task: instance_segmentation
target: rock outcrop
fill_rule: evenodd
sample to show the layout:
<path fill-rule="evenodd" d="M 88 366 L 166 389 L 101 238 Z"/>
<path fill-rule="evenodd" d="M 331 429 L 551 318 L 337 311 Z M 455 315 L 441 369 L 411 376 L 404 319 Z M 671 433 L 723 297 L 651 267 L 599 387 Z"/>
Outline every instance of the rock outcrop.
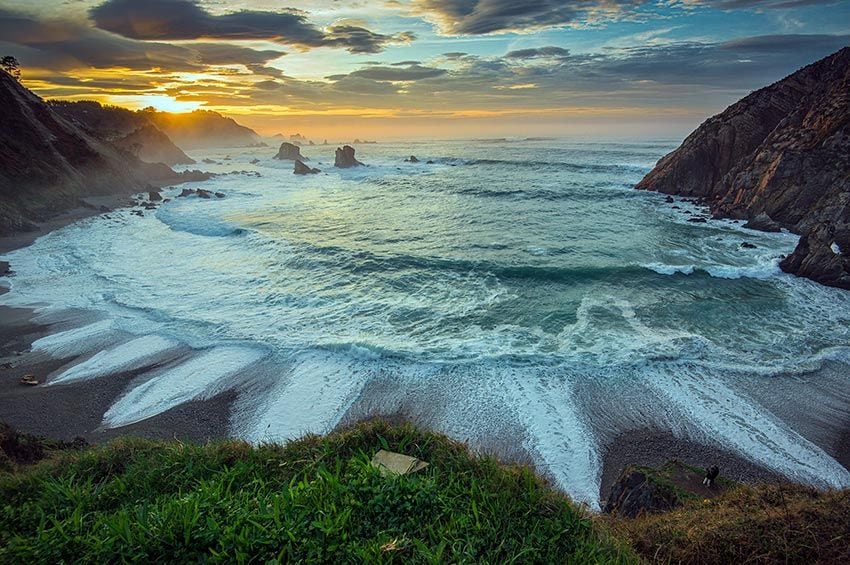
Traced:
<path fill-rule="evenodd" d="M 34 228 L 36 223 L 50 218 L 66 210 L 79 206 L 81 199 L 86 196 L 138 193 L 153 185 L 173 184 L 205 175 L 197 171 L 179 174 L 163 163 L 145 163 L 132 154 L 100 139 L 63 117 L 40 98 L 28 90 L 6 72 L 0 71 L 0 160 L 0 235 Z"/>
<path fill-rule="evenodd" d="M 306 157 L 302 156 L 300 152 L 300 147 L 294 144 L 287 142 L 283 142 L 274 158 L 281 160 L 303 161 L 307 160 Z"/>
<path fill-rule="evenodd" d="M 346 145 L 341 148 L 337 148 L 335 154 L 335 162 L 334 166 L 338 168 L 349 168 L 364 165 L 355 158 L 355 149 L 349 145 Z"/>
<path fill-rule="evenodd" d="M 654 480 L 652 476 L 643 470 L 631 469 L 626 469 L 617 482 L 612 486 L 609 497 L 603 508 L 603 512 L 631 518 L 647 513 L 652 513 L 668 511 L 681 505 L 682 501 L 674 489 L 662 482 Z"/>
<path fill-rule="evenodd" d="M 311 174 L 317 174 L 321 172 L 319 168 L 312 168 L 303 163 L 301 160 L 296 160 L 294 164 L 294 174 L 302 175 Z"/>
<path fill-rule="evenodd" d="M 850 264 L 841 252 L 833 252 L 850 234 L 850 47 L 836 53 L 802 69 L 776 83 L 755 92 L 705 122 L 686 139 L 678 149 L 661 159 L 653 170 L 638 184 L 636 188 L 702 198 L 710 205 L 715 216 L 751 220 L 750 226 L 759 229 L 774 229 L 779 225 L 803 236 L 793 254 L 781 263 L 783 270 L 827 284 L 850 289 Z"/>
<path fill-rule="evenodd" d="M 163 163 L 170 166 L 181 164 L 195 164 L 194 160 L 177 147 L 167 135 L 150 122 L 144 112 L 136 112 L 113 106 L 105 106 L 93 101 L 48 101 L 49 106 L 61 116 L 92 136 L 134 154 L 141 160 L 148 163 Z"/>

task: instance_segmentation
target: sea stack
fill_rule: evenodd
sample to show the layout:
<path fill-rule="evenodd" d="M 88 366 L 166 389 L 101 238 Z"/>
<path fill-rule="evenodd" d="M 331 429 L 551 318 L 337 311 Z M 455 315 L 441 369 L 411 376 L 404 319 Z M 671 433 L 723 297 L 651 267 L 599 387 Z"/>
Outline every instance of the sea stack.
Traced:
<path fill-rule="evenodd" d="M 280 160 L 305 161 L 308 159 L 300 154 L 300 149 L 297 145 L 287 142 L 283 142 L 281 145 L 277 154 L 274 158 Z"/>
<path fill-rule="evenodd" d="M 334 166 L 338 168 L 349 168 L 362 165 L 364 164 L 356 160 L 355 155 L 355 150 L 351 145 L 346 145 L 341 148 L 336 149 Z"/>
<path fill-rule="evenodd" d="M 317 174 L 321 172 L 319 168 L 311 168 L 305 164 L 300 160 L 296 160 L 294 164 L 294 174 L 302 175 L 311 174 Z"/>
<path fill-rule="evenodd" d="M 803 236 L 794 252 L 779 264 L 783 270 L 827 285 L 850 289 L 850 247 L 850 222 L 850 136 L 847 125 L 850 121 L 850 97 L 847 90 L 850 79 L 850 48 L 845 48 L 804 68 L 780 81 L 754 92 L 707 121 L 685 139 L 680 147 L 660 160 L 655 168 L 635 188 L 701 198 L 711 207 L 714 216 L 749 220 L 748 227 L 770 231 L 785 228 Z"/>

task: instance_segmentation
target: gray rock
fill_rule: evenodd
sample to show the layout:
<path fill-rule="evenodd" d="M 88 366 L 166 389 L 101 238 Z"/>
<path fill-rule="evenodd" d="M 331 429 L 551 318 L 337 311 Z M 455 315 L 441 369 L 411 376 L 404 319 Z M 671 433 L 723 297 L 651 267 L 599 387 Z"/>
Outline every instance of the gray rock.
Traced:
<path fill-rule="evenodd" d="M 341 148 L 337 148 L 335 154 L 335 162 L 334 166 L 338 168 L 349 168 L 362 165 L 364 164 L 356 160 L 355 155 L 355 149 L 348 145 L 346 145 Z"/>
<path fill-rule="evenodd" d="M 300 146 L 287 142 L 283 142 L 281 145 L 277 154 L 274 158 L 281 160 L 305 161 L 308 159 L 300 154 Z"/>
<path fill-rule="evenodd" d="M 294 174 L 302 175 L 311 174 L 316 174 L 321 172 L 320 169 L 315 168 L 311 168 L 303 163 L 302 161 L 296 160 L 294 164 Z"/>

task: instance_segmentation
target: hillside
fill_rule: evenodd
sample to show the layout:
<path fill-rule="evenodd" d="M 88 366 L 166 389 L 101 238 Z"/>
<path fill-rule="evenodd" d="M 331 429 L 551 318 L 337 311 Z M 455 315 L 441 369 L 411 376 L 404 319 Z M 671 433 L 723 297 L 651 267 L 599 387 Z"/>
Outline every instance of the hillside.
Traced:
<path fill-rule="evenodd" d="M 269 444 L 254 447 L 236 440 L 202 445 L 123 438 L 102 446 L 89 447 L 83 442 L 53 442 L 20 434 L 0 424 L 0 561 L 8 563 L 78 561 L 93 562 L 152 561 L 211 562 L 423 562 L 634 563 L 841 563 L 850 560 L 850 491 L 823 492 L 797 485 L 736 485 L 728 483 L 709 495 L 704 486 L 687 493 L 688 480 L 670 474 L 672 469 L 694 470 L 698 484 L 701 470 L 673 463 L 660 470 L 641 468 L 657 492 L 679 500 L 672 509 L 642 512 L 636 517 L 588 514 L 525 467 L 503 465 L 491 458 L 471 454 L 466 447 L 439 434 L 374 420 L 324 437 L 312 436 L 283 445 Z M 425 469 L 410 475 L 384 476 L 369 464 L 371 456 L 382 449 L 406 453 L 429 463 Z"/>
<path fill-rule="evenodd" d="M 189 177 L 176 173 L 165 165 L 144 163 L 131 154 L 93 136 L 61 116 L 41 99 L 25 88 L 9 74 L 0 71 L 0 105 L 4 109 L 0 116 L 0 235 L 33 228 L 35 222 L 43 221 L 65 210 L 78 206 L 82 196 L 129 194 L 145 189 L 148 183 L 156 184 L 181 182 Z"/>
<path fill-rule="evenodd" d="M 170 166 L 181 164 L 192 164 L 196 162 L 174 144 L 170 138 L 150 122 L 145 114 L 114 106 L 106 106 L 94 101 L 48 101 L 49 106 L 61 116 L 94 137 L 134 154 L 141 160 L 148 163 L 163 163 Z"/>
<path fill-rule="evenodd" d="M 653 170 L 638 184 L 637 188 L 705 199 L 716 216 L 742 219 L 769 218 L 780 225 L 803 236 L 796 250 L 781 264 L 784 270 L 830 285 L 850 289 L 850 256 L 840 250 L 850 250 L 850 47 L 836 53 L 802 69 L 780 81 L 753 93 L 705 122 L 686 139 L 679 148 L 661 159 Z"/>
<path fill-rule="evenodd" d="M 185 150 L 200 149 L 215 147 L 243 147 L 261 144 L 259 135 L 249 128 L 240 125 L 234 120 L 212 111 L 198 110 L 187 113 L 171 113 L 161 112 L 149 108 L 139 112 L 165 133 L 179 146 Z"/>

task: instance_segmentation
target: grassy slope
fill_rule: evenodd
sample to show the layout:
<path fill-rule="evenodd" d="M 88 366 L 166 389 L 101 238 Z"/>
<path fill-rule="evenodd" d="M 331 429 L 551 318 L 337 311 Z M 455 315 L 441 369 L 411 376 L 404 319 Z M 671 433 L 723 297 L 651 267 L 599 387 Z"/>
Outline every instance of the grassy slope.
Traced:
<path fill-rule="evenodd" d="M 471 457 L 465 447 L 442 436 L 403 426 L 372 422 L 330 436 L 254 448 L 236 440 L 201 446 L 128 439 L 77 452 L 65 452 L 33 466 L 0 475 L 0 563 L 25 562 L 155 560 L 262 562 L 266 560 L 360 562 L 366 561 L 441 562 L 634 562 L 633 554 L 611 538 L 581 510 L 523 468 L 502 466 L 488 458 Z M 407 453 L 432 463 L 424 472 L 411 476 L 383 478 L 368 464 L 372 454 L 382 447 Z"/>
<path fill-rule="evenodd" d="M 632 563 L 642 559 L 663 563 L 850 563 L 850 491 L 823 492 L 797 485 L 725 485 L 713 499 L 681 491 L 682 477 L 702 471 L 679 463 L 645 471 L 656 484 L 670 484 L 685 503 L 680 509 L 633 519 L 588 515 L 524 468 L 502 466 L 492 459 L 472 456 L 465 447 L 443 436 L 407 427 L 372 421 L 326 437 L 311 437 L 284 445 L 251 446 L 234 440 L 202 446 L 126 438 L 95 448 L 36 440 L 0 427 L 0 563 L 79 561 L 164 561 L 263 562 L 270 560 L 310 562 L 447 562 Z M 369 464 L 370 455 L 382 448 L 408 453 L 432 463 L 424 472 L 413 476 L 383 478 Z M 28 464 L 47 455 L 39 464 Z"/>

